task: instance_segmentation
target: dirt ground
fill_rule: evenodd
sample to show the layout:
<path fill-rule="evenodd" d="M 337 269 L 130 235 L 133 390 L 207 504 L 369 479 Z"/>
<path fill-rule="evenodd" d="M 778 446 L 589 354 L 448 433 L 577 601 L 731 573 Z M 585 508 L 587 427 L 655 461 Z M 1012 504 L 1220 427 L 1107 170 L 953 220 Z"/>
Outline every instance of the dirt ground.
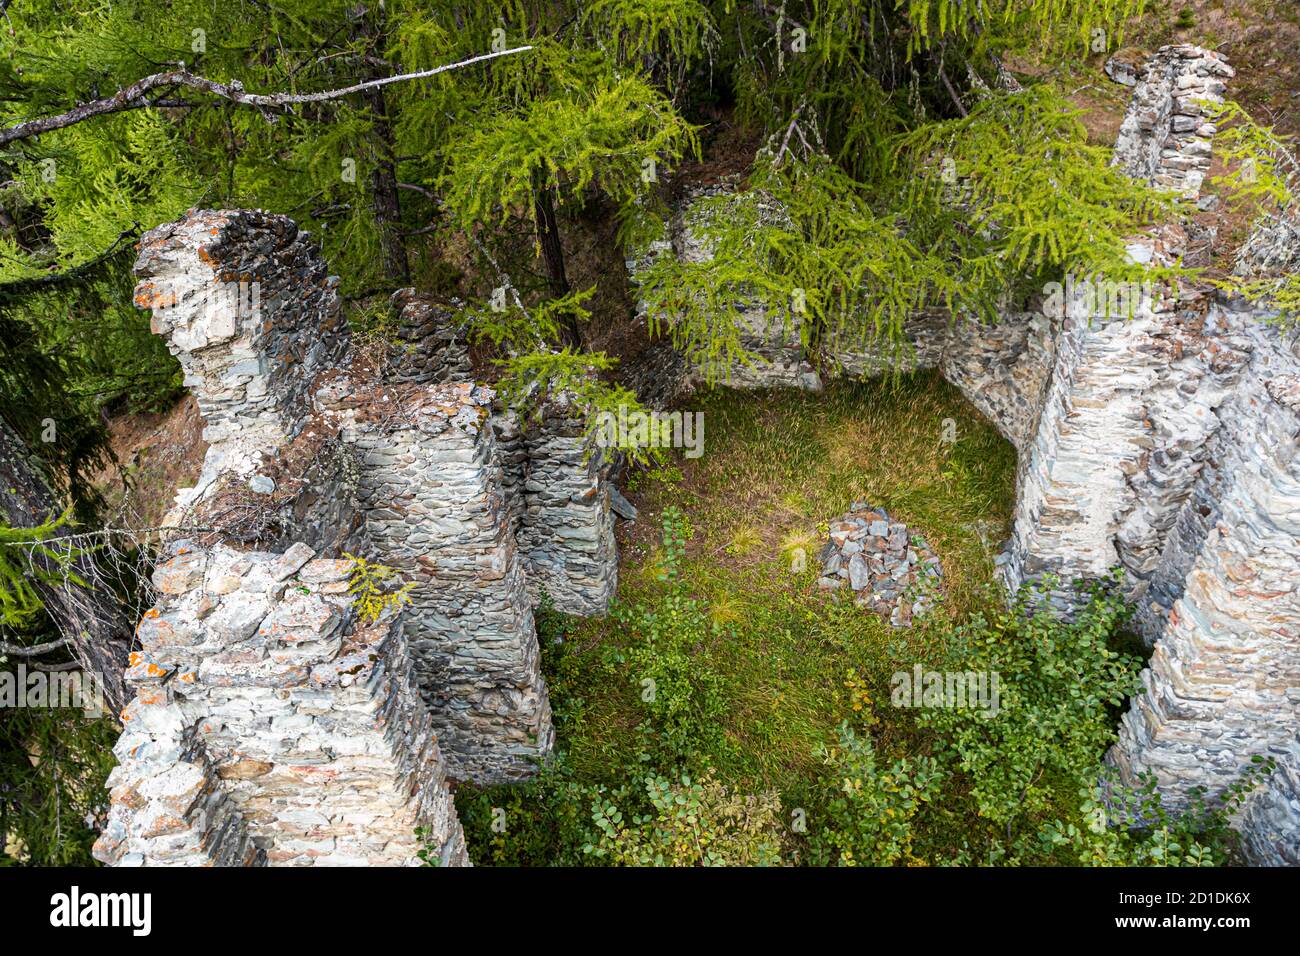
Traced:
<path fill-rule="evenodd" d="M 108 504 L 106 523 L 116 527 L 156 528 L 172 505 L 176 488 L 192 485 L 198 476 L 207 447 L 202 438 L 203 423 L 192 395 L 186 395 L 168 411 L 120 415 L 109 422 L 110 444 L 118 463 L 100 472 L 93 480 Z"/>

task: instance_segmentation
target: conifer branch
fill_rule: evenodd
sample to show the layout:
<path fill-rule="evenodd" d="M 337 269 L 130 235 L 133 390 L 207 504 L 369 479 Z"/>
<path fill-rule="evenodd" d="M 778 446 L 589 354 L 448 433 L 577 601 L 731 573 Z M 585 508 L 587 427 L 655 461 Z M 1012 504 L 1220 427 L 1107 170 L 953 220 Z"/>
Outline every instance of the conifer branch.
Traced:
<path fill-rule="evenodd" d="M 123 244 L 138 237 L 141 232 L 141 225 L 136 221 L 130 228 L 123 230 L 106 250 L 87 261 L 62 272 L 36 276 L 0 283 L 0 304 L 11 300 L 16 297 L 38 292 L 84 278 L 129 247 Z"/>
<path fill-rule="evenodd" d="M 111 96 L 90 101 L 61 114 L 30 120 L 0 130 L 0 146 L 67 127 L 94 117 L 153 106 L 145 97 L 154 90 L 185 87 L 227 100 L 238 105 L 264 109 L 322 102 L 401 82 L 423 79 L 492 59 L 531 50 L 531 45 L 483 54 L 428 70 L 380 78 L 333 90 L 298 94 L 285 92 L 260 94 L 246 92 L 238 79 L 223 84 L 181 69 L 152 74 L 134 82 Z"/>

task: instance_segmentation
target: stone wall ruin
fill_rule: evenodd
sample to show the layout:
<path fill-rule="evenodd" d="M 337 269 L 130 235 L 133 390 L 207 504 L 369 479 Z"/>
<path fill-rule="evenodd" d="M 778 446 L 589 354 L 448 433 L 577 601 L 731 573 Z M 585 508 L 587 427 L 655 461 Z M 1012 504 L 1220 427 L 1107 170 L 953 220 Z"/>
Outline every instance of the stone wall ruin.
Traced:
<path fill-rule="evenodd" d="M 909 348 L 834 348 L 801 358 L 816 368 L 856 378 L 901 370 L 937 369 L 1018 448 L 1019 462 L 1013 535 L 999 561 L 999 575 L 1009 588 L 1038 583 L 1057 612 L 1069 615 L 1089 585 L 1120 569 L 1124 595 L 1137 606 L 1137 627 L 1155 651 L 1143 678 L 1146 692 L 1134 698 L 1109 759 L 1129 784 L 1142 772 L 1154 773 L 1163 800 L 1173 809 L 1184 807 L 1194 786 L 1219 795 L 1258 756 L 1273 756 L 1279 767 L 1237 818 L 1247 860 L 1262 864 L 1300 863 L 1300 766 L 1296 730 L 1300 720 L 1300 420 L 1300 344 L 1272 325 L 1266 305 L 1231 300 L 1190 287 L 1142 289 L 1130 313 L 1111 314 L 1066 281 L 1062 313 L 1007 311 L 996 326 L 978 328 L 937 313 L 918 315 L 904 329 Z M 1220 100 L 1234 71 L 1218 53 L 1189 45 L 1163 47 L 1125 83 L 1135 87 L 1116 145 L 1114 163 L 1131 175 L 1195 204 L 1209 166 L 1214 132 L 1206 107 Z M 1267 219 L 1239 252 L 1238 275 L 1300 264 L 1295 229 Z M 1130 238 L 1129 255 L 1137 263 L 1191 262 L 1199 234 L 1189 219 Z M 759 365 L 747 385 L 790 385 L 786 373 Z M 680 233 L 693 217 L 679 209 L 672 241 L 656 254 L 688 249 Z M 633 280 L 645 258 L 631 260 Z"/>
<path fill-rule="evenodd" d="M 205 419 L 208 450 L 197 486 L 181 490 L 168 520 L 167 557 L 153 576 L 159 599 L 142 621 L 128 681 L 138 692 L 126 711 L 112 778 L 110 820 L 96 847 L 97 858 L 116 865 L 382 865 L 419 863 L 422 853 L 450 866 L 469 863 L 449 784 L 514 782 L 533 774 L 554 747 L 554 732 L 531 608 L 544 591 L 574 614 L 603 612 L 617 583 L 607 469 L 585 454 L 582 433 L 561 406 L 499 446 L 496 422 L 509 418 L 491 389 L 469 380 L 469 355 L 451 307 L 408 290 L 393 296 L 394 334 L 377 348 L 354 347 L 335 286 L 310 239 L 288 219 L 255 211 L 194 211 L 141 239 L 137 304 L 154 310 L 153 327 L 181 362 Z M 347 553 L 396 570 L 408 587 L 405 602 L 362 616 L 350 591 L 354 564 Z"/>
<path fill-rule="evenodd" d="M 447 781 L 498 782 L 523 778 L 554 743 L 531 608 L 545 593 L 561 610 L 598 614 L 616 585 L 607 468 L 560 406 L 525 425 L 472 380 L 452 309 L 410 293 L 395 297 L 401 343 L 367 368 L 350 346 L 336 291 L 308 240 L 285 218 L 250 212 L 193 212 L 142 241 L 139 298 L 181 362 L 208 424 L 209 453 L 199 483 L 179 495 L 169 561 L 158 570 L 159 603 L 140 625 L 141 648 L 129 675 L 139 692 L 127 711 L 99 858 L 115 864 L 316 865 L 416 861 L 416 827 L 444 863 L 466 863 Z M 1236 818 L 1247 860 L 1264 865 L 1300 863 L 1300 347 L 1268 322 L 1268 308 L 1183 287 L 1144 289 L 1131 315 L 1100 315 L 1082 294 L 1067 293 L 1064 314 L 1008 310 L 998 325 L 973 329 L 939 313 L 915 317 L 903 356 L 857 346 L 806 355 L 797 329 L 777 329 L 736 290 L 758 363 L 733 370 L 732 386 L 820 388 L 821 369 L 859 378 L 900 367 L 939 369 L 1019 450 L 1015 527 L 998 572 L 1007 586 L 1053 582 L 1047 596 L 1058 613 L 1071 614 L 1085 585 L 1117 569 L 1153 655 L 1108 759 L 1128 782 L 1149 771 L 1170 808 L 1183 808 L 1196 786 L 1217 794 L 1259 755 L 1273 756 L 1278 766 Z M 1127 172 L 1193 201 L 1199 196 L 1214 131 L 1199 101 L 1219 98 L 1233 71 L 1217 54 L 1186 45 L 1161 49 L 1136 82 L 1114 159 Z M 344 592 L 343 551 L 399 568 L 413 586 L 409 606 L 361 621 Z M 651 255 L 710 256 L 692 232 L 691 196 L 671 220 L 668 240 L 629 261 L 633 279 Z M 1171 225 L 1130 239 L 1135 262 L 1169 262 L 1189 251 L 1189 229 Z M 1300 262 L 1287 231 L 1269 230 L 1246 243 L 1242 266 Z M 654 383 L 665 397 L 699 376 L 682 357 L 660 354 L 652 366 L 683 381 Z M 217 293 L 238 282 L 257 283 L 260 299 L 248 315 Z"/>

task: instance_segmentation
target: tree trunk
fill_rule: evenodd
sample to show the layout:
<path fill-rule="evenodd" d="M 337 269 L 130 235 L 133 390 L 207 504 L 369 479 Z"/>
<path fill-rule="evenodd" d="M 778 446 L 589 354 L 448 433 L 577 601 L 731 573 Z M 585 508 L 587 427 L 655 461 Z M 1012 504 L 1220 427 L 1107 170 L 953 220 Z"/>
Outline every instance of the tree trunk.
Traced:
<path fill-rule="evenodd" d="M 68 582 L 59 586 L 36 580 L 33 585 L 61 636 L 69 639 L 69 648 L 87 676 L 93 675 L 98 678 L 110 707 L 119 712 L 129 700 L 124 678 L 128 655 L 133 643 L 133 628 L 113 594 Z M 0 520 L 12 527 L 36 527 L 63 512 L 24 444 L 5 421 L 0 420 Z M 72 569 L 84 580 L 93 582 L 97 578 L 91 559 L 83 556 L 73 561 Z M 59 528 L 49 541 L 69 533 Z"/>
<path fill-rule="evenodd" d="M 410 275 L 408 258 L 401 232 L 401 213 L 394 158 L 394 148 L 391 127 L 387 114 L 383 89 L 372 89 L 365 94 L 369 106 L 375 117 L 374 132 L 379 145 L 380 158 L 372 177 L 372 206 L 379 228 L 382 252 L 387 275 L 404 283 L 409 282 Z"/>
<path fill-rule="evenodd" d="M 546 266 L 550 291 L 553 298 L 561 298 L 569 293 L 570 287 L 566 274 L 564 255 L 559 233 L 553 198 L 553 188 L 539 175 L 534 175 L 535 214 L 538 242 Z M 568 345 L 576 348 L 581 345 L 581 337 L 576 318 L 571 315 L 564 315 L 564 326 Z"/>
<path fill-rule="evenodd" d="M 399 190 L 397 184 L 394 140 L 383 88 L 372 88 L 361 94 L 373 117 L 373 131 L 377 146 L 378 161 L 372 176 L 372 208 L 378 227 L 386 275 L 404 284 L 409 283 L 410 273 L 407 252 L 403 241 Z M 381 4 L 374 12 L 376 19 L 372 22 L 362 18 L 361 35 L 366 38 L 369 53 L 376 58 L 381 52 L 386 28 L 383 8 Z M 371 66 L 367 72 L 366 80 L 381 79 L 384 75 L 378 67 Z"/>
<path fill-rule="evenodd" d="M 546 266 L 551 294 L 557 298 L 567 295 L 570 289 L 566 274 L 563 250 L 560 241 L 551 187 L 537 177 L 534 184 L 535 208 L 538 241 Z"/>

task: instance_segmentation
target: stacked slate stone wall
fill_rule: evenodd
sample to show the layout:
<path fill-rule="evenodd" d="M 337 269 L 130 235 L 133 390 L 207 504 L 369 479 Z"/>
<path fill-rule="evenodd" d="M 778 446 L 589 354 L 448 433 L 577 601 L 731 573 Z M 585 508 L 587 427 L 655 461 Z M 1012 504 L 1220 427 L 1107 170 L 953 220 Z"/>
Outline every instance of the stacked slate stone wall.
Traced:
<path fill-rule="evenodd" d="M 1300 866 L 1300 735 L 1287 743 L 1271 750 L 1271 754 L 1278 762 L 1278 767 L 1261 792 L 1251 802 L 1244 814 L 1240 827 L 1243 839 L 1243 856 L 1255 866 Z"/>
<path fill-rule="evenodd" d="M 617 587 L 617 566 L 613 516 L 610 509 L 609 463 L 565 402 L 552 400 L 543 407 L 539 416 L 524 429 L 522 440 L 527 452 L 528 469 L 523 486 L 519 541 L 529 566 L 528 583 L 535 603 L 540 602 L 543 591 L 555 608 L 570 614 L 587 615 L 605 612 Z"/>
<path fill-rule="evenodd" d="M 141 280 L 136 287 L 136 305 L 153 310 L 152 330 L 165 338 L 170 351 L 178 358 L 205 422 L 203 437 L 209 446 L 198 486 L 179 496 L 178 504 L 189 505 L 210 491 L 220 475 L 255 478 L 262 460 L 299 433 L 311 413 L 311 384 L 316 374 L 341 362 L 349 344 L 348 326 L 341 312 L 336 277 L 330 276 L 311 241 L 289 218 L 249 210 L 192 211 L 179 222 L 158 227 L 142 237 L 135 269 Z"/>
<path fill-rule="evenodd" d="M 1123 567 L 1126 595 L 1141 607 L 1161 558 L 1163 543 L 1205 460 L 1209 439 L 1222 424 L 1217 411 L 1232 391 L 1245 355 L 1233 338 L 1216 335 L 1202 302 L 1159 288 L 1139 293 L 1133 314 L 1104 315 L 1082 293 L 1071 300 L 1055 341 L 1055 363 L 1034 436 L 1023 449 L 1017 479 L 1017 508 L 1010 552 L 1002 573 L 1011 588 L 1050 576 L 1059 579 L 1050 600 L 1066 613 L 1082 598 L 1080 585 L 1106 577 L 1112 568 Z M 1132 246 L 1151 258 L 1173 258 L 1178 252 L 1154 238 Z"/>
<path fill-rule="evenodd" d="M 342 376 L 321 388 L 322 403 L 342 421 L 343 438 L 363 459 L 361 505 L 371 549 L 413 584 L 405 626 L 415 656 L 420 683 L 454 778 L 486 783 L 519 780 L 535 772 L 537 761 L 551 751 L 554 737 L 546 688 L 543 680 L 525 570 L 502 485 L 502 471 L 489 418 L 494 396 L 490 389 L 463 384 L 398 388 L 382 385 L 369 388 Z"/>
<path fill-rule="evenodd" d="M 469 381 L 463 331 L 444 305 L 406 289 L 392 299 L 397 335 L 380 349 L 351 349 L 335 285 L 307 238 L 286 218 L 245 211 L 196 211 L 143 237 L 137 303 L 155 309 L 154 327 L 181 361 L 205 418 L 210 445 L 198 486 L 182 490 L 168 519 L 171 557 L 155 576 L 160 601 L 140 625 L 141 649 L 128 677 L 140 686 L 116 754 L 110 820 L 96 853 L 114 864 L 312 865 L 413 863 L 422 845 L 446 863 L 467 862 L 447 780 L 516 781 L 532 774 L 554 746 L 554 734 L 530 604 L 543 586 L 576 614 L 605 609 L 617 572 L 605 472 L 598 457 L 574 456 L 574 421 L 556 413 L 536 435 L 517 434 L 500 454 L 490 419 L 494 393 Z M 344 552 L 394 568 L 411 587 L 378 623 L 356 621 Z M 221 289 L 243 281 L 245 299 L 231 299 Z M 545 578 L 531 584 L 532 555 Z M 528 555 L 517 544 L 520 533 L 531 533 Z"/>
<path fill-rule="evenodd" d="M 586 432 L 585 424 L 563 394 L 544 403 L 537 413 L 522 421 L 515 412 L 499 406 L 490 419 L 502 475 L 502 488 L 527 573 L 529 592 L 534 608 L 542 603 L 543 593 L 556 610 L 579 615 L 599 614 L 607 610 L 617 588 L 617 560 L 613 517 L 610 507 L 612 463 Z"/>
<path fill-rule="evenodd" d="M 386 343 L 384 380 L 397 383 L 447 383 L 471 380 L 472 372 L 466 332 L 458 315 L 462 305 L 457 299 L 443 302 L 408 288 L 395 291 L 390 300 L 390 309 L 393 319 Z"/>
<path fill-rule="evenodd" d="M 1238 336 L 1217 325 L 1202 294 L 1183 286 L 1146 288 L 1129 297 L 1134 309 L 1109 316 L 1086 288 L 1067 298 L 1065 316 L 1055 336 L 1055 363 L 1033 437 L 1021 450 L 1015 528 L 1002 575 L 1011 588 L 1050 576 L 1060 580 L 1049 597 L 1066 614 L 1081 600 L 1081 584 L 1106 576 L 1113 567 L 1123 567 L 1126 596 L 1136 603 L 1149 641 L 1161 630 L 1149 593 L 1160 573 L 1165 541 L 1205 462 L 1221 420 L 1218 410 L 1228 400 L 1248 354 Z M 1233 69 L 1216 53 L 1187 45 L 1160 48 L 1137 84 L 1117 141 L 1115 162 L 1130 175 L 1195 201 L 1208 163 L 1214 126 L 1205 122 L 1200 101 L 1219 101 Z M 1187 231 L 1177 225 L 1155 229 L 1130 241 L 1129 254 L 1136 263 L 1171 264 L 1187 252 Z"/>
<path fill-rule="evenodd" d="M 1297 772 L 1294 728 L 1300 723 L 1300 496 L 1300 359 L 1278 332 L 1264 325 L 1265 314 L 1248 311 L 1237 316 L 1249 324 L 1242 332 L 1253 344 L 1250 362 L 1221 413 L 1223 425 L 1213 445 L 1211 459 L 1174 525 L 1157 579 L 1163 612 L 1147 619 L 1163 625 L 1143 680 L 1147 693 L 1135 698 L 1109 759 L 1131 783 L 1142 773 L 1155 774 L 1163 801 L 1174 807 L 1187 806 L 1191 789 L 1203 786 L 1216 795 L 1240 777 L 1256 756 L 1273 756 L 1279 763 L 1273 779 L 1251 800 L 1241 821 L 1247 852 L 1256 862 L 1277 862 L 1259 828 L 1276 828 L 1288 818 L 1292 842 L 1300 827 L 1300 804 L 1284 797 Z"/>
<path fill-rule="evenodd" d="M 730 364 L 721 383 L 739 389 L 786 387 L 820 392 L 822 381 L 803 345 L 799 314 L 792 309 L 775 316 L 748 289 L 734 289 L 739 342 L 753 360 Z M 710 217 L 726 215 L 728 198 L 737 194 L 737 179 L 731 176 L 718 183 L 689 190 L 677 206 L 666 225 L 667 239 L 651 242 L 646 249 L 637 251 L 627 261 L 630 280 L 634 287 L 638 278 L 659 256 L 672 256 L 683 262 L 701 262 L 711 260 L 715 252 L 705 228 Z M 665 395 L 675 395 L 705 380 L 704 370 L 691 364 L 689 359 L 679 367 L 669 362 L 668 366 L 686 379 L 661 388 Z M 654 318 L 670 328 L 673 317 L 649 317 L 643 300 L 638 302 L 639 316 L 644 320 Z M 780 218 L 783 214 L 780 209 L 761 209 L 759 215 Z M 715 200 L 724 196 L 721 206 Z"/>
<path fill-rule="evenodd" d="M 194 723 L 186 725 L 180 709 L 170 706 L 165 692 L 156 689 L 138 693 L 122 720 L 134 722 L 113 749 L 118 761 L 108 780 L 110 806 L 106 823 L 93 848 L 94 858 L 109 866 L 266 866 L 266 854 L 253 843 L 245 820 L 223 788 Z"/>
<path fill-rule="evenodd" d="M 1128 175 L 1195 200 L 1210 166 L 1212 138 L 1216 130 L 1207 113 L 1206 104 L 1221 104 L 1226 81 L 1236 74 L 1219 53 L 1188 44 L 1161 47 L 1147 66 L 1132 96 L 1116 142 L 1114 160 Z"/>
<path fill-rule="evenodd" d="M 315 559 L 313 550 L 299 544 L 280 554 L 178 546 L 153 575 L 160 602 L 144 616 L 138 631 L 140 646 L 126 675 L 138 694 L 122 715 L 125 731 L 116 749 L 120 762 L 110 777 L 112 800 L 109 824 L 96 846 L 96 857 L 107 863 L 184 863 L 302 865 L 415 865 L 423 845 L 416 831 L 425 831 L 427 846 L 447 864 L 466 863 L 464 844 L 428 713 L 421 704 L 405 639 L 393 616 L 368 624 L 356 621 L 348 592 L 348 561 Z"/>
<path fill-rule="evenodd" d="M 905 325 L 902 343 L 896 347 L 873 342 L 859 342 L 830 339 L 823 344 L 823 353 L 828 362 L 828 371 L 835 375 L 856 379 L 867 378 L 891 373 L 897 369 L 912 371 L 938 368 L 942 362 L 945 349 L 950 338 L 951 317 L 943 310 L 934 310 L 911 317 Z"/>

